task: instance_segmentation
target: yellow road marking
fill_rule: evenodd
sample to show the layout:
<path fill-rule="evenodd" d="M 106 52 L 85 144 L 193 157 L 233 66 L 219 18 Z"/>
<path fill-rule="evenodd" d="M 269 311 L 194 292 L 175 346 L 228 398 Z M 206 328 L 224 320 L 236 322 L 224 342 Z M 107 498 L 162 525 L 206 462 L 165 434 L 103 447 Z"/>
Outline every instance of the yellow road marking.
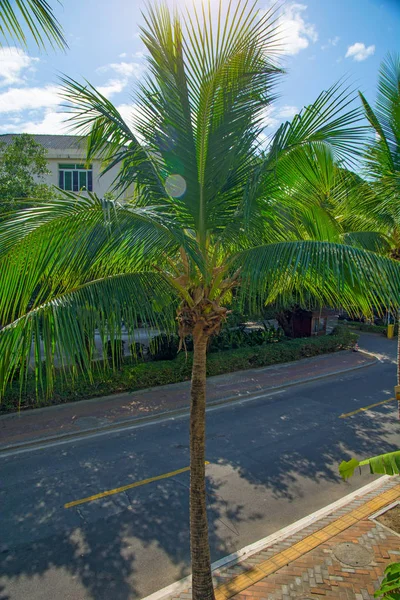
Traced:
<path fill-rule="evenodd" d="M 156 481 L 168 478 L 189 471 L 191 467 L 186 467 L 177 470 L 139 481 L 117 488 L 109 490 L 90 496 L 64 504 L 64 508 L 70 508 L 75 506 L 93 501 L 99 499 L 112 495 L 120 493 L 130 489 L 142 486 L 150 483 Z M 207 460 L 204 465 L 210 464 Z"/>
<path fill-rule="evenodd" d="M 386 400 L 366 406 L 367 407 L 362 407 L 354 411 L 340 415 L 339 418 L 344 418 L 352 416 L 360 412 L 366 411 L 374 407 L 388 403 L 396 400 L 396 398 L 388 398 Z"/>

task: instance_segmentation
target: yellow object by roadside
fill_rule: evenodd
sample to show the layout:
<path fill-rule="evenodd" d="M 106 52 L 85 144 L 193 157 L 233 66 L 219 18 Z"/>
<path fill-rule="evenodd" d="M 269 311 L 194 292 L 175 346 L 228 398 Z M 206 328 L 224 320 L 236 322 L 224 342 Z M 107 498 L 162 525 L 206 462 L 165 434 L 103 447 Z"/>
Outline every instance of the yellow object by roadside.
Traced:
<path fill-rule="evenodd" d="M 394 324 L 388 324 L 387 329 L 387 337 L 388 339 L 392 339 L 394 336 L 394 328 L 395 328 Z"/>

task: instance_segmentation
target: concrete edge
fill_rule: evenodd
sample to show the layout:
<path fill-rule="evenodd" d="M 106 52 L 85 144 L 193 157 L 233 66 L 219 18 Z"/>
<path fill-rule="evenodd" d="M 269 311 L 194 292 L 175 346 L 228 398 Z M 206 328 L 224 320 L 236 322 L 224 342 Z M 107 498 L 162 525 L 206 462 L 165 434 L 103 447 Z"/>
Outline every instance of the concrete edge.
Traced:
<path fill-rule="evenodd" d="M 0 455 L 13 452 L 13 451 L 33 449 L 37 447 L 41 447 L 63 441 L 72 441 L 91 436 L 95 434 L 100 435 L 111 431 L 118 432 L 128 430 L 139 426 L 142 424 L 150 423 L 165 419 L 185 416 L 189 414 L 189 406 L 181 409 L 160 412 L 155 414 L 143 417 L 134 417 L 118 422 L 90 428 L 79 431 L 62 433 L 55 435 L 46 436 L 22 442 L 0 446 Z M 287 388 L 320 380 L 346 373 L 369 367 L 379 362 L 377 357 L 365 351 L 359 351 L 368 357 L 372 360 L 364 364 L 342 369 L 311 377 L 293 380 L 285 384 L 263 388 L 252 394 L 231 396 L 210 402 L 207 405 L 206 411 L 216 407 L 259 399 L 265 396 Z M 46 407 L 42 410 L 50 409 L 56 407 Z M 97 399 L 89 399 L 90 403 Z M 3 415 L 6 417 L 12 415 Z"/>
<path fill-rule="evenodd" d="M 400 533 L 397 532 L 392 529 L 386 525 L 377 520 L 377 517 L 381 516 L 383 514 L 396 506 L 400 505 L 400 500 L 397 500 L 379 510 L 367 518 L 382 527 L 386 530 L 392 535 L 398 536 L 400 539 Z"/>
<path fill-rule="evenodd" d="M 315 522 L 325 517 L 336 510 L 342 508 L 360 496 L 363 496 L 384 485 L 392 476 L 386 475 L 381 477 L 336 501 L 282 529 L 219 560 L 213 563 L 211 567 L 213 571 L 221 568 L 227 565 L 233 566 L 245 560 L 260 551 L 295 534 Z M 142 599 L 143 600 L 168 600 L 173 594 L 178 594 L 189 588 L 191 584 L 191 575 L 184 578 Z"/>

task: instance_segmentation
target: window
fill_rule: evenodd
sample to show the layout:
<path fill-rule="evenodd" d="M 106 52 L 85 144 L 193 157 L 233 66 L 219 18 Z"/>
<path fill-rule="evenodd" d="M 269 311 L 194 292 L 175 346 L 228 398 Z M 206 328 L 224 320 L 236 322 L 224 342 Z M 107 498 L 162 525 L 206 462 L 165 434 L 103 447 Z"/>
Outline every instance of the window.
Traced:
<path fill-rule="evenodd" d="M 81 190 L 93 191 L 93 178 L 92 165 L 87 168 L 82 164 L 59 164 L 59 187 L 64 190 L 67 191 L 79 192 Z"/>

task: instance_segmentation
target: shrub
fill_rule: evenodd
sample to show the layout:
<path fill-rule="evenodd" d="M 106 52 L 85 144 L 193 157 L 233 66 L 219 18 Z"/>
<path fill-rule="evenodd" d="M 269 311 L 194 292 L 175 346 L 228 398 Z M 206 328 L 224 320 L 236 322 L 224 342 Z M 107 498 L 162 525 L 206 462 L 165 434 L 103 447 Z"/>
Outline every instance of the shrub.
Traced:
<path fill-rule="evenodd" d="M 346 321 L 344 326 L 364 332 L 369 333 L 380 333 L 387 336 L 387 325 L 382 325 L 370 324 L 362 322 L 350 321 Z M 397 335 L 398 333 L 398 324 L 396 324 L 394 330 L 394 334 Z"/>
<path fill-rule="evenodd" d="M 106 349 L 107 357 L 109 361 L 110 365 L 114 365 L 120 367 L 122 363 L 124 355 L 124 351 L 125 341 L 118 339 L 114 339 L 108 341 L 106 345 Z"/>
<path fill-rule="evenodd" d="M 149 354 L 152 360 L 159 361 L 168 360 L 172 360 L 176 358 L 178 352 L 179 344 L 179 337 L 176 335 L 171 335 L 161 334 L 151 339 L 149 347 Z"/>
<path fill-rule="evenodd" d="M 17 410 L 19 406 L 26 408 L 62 403 L 112 394 L 132 391 L 189 380 L 191 375 L 192 359 L 192 352 L 181 352 L 175 360 L 152 362 L 135 362 L 132 357 L 130 364 L 125 361 L 117 372 L 110 369 L 107 362 L 99 363 L 97 373 L 93 381 L 88 380 L 84 372 L 77 375 L 73 382 L 67 381 L 58 373 L 55 380 L 55 388 L 51 398 L 37 398 L 33 376 L 29 375 L 25 391 L 21 398 L 19 392 L 19 382 L 14 382 L 0 407 L 3 412 Z M 331 335 L 311 338 L 301 338 L 282 342 L 278 344 L 266 344 L 221 352 L 210 353 L 208 358 L 207 375 L 212 376 L 291 361 L 350 348 L 355 344 L 358 337 L 345 326 L 338 326 Z"/>
<path fill-rule="evenodd" d="M 210 353 L 245 347 L 247 346 L 251 347 L 280 341 L 284 336 L 283 332 L 280 328 L 276 329 L 274 327 L 268 328 L 248 330 L 243 326 L 233 329 L 225 328 L 217 335 L 212 338 L 209 345 L 209 351 Z"/>
<path fill-rule="evenodd" d="M 147 359 L 149 355 L 149 353 L 148 348 L 143 344 L 138 342 L 134 342 L 130 344 L 130 351 L 131 355 L 135 360 L 139 361 L 143 361 Z"/>

